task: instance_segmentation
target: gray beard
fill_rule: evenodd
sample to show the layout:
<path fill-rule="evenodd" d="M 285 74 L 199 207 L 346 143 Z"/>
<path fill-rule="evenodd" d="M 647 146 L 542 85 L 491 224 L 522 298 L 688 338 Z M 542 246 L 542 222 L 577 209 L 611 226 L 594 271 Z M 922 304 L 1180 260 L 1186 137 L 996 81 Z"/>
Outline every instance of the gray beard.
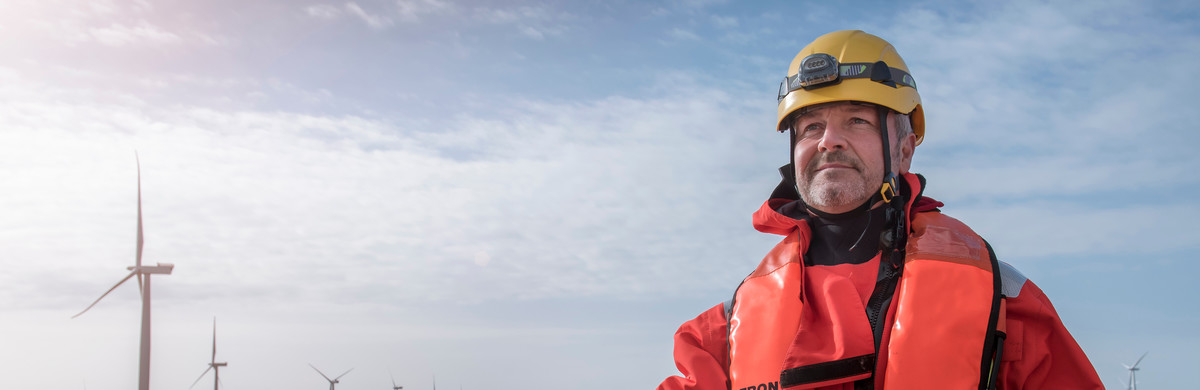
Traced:
<path fill-rule="evenodd" d="M 834 151 L 817 156 L 809 161 L 798 181 L 798 189 L 805 202 L 811 206 L 823 211 L 849 207 L 856 207 L 867 201 L 873 193 L 872 183 L 881 182 L 882 172 L 879 179 L 871 180 L 869 172 L 864 172 L 863 163 L 844 151 Z M 838 163 L 847 165 L 855 169 L 854 173 L 843 173 L 837 178 L 820 177 L 816 171 L 817 167 L 826 163 Z M 844 177 L 849 174 L 857 177 Z"/>
<path fill-rule="evenodd" d="M 872 189 L 868 186 L 869 181 L 864 178 L 851 181 L 846 180 L 830 181 L 826 179 L 818 179 L 816 183 L 804 183 L 801 188 L 804 199 L 810 206 L 823 210 L 829 210 L 848 207 L 856 207 L 867 201 L 872 193 Z"/>

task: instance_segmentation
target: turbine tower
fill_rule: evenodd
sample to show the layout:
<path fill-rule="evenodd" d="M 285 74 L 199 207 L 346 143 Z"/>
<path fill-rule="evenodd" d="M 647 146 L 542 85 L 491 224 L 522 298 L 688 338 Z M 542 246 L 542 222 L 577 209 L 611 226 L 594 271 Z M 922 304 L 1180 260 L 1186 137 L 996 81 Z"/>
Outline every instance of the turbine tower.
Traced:
<path fill-rule="evenodd" d="M 138 279 L 138 284 L 142 299 L 142 311 L 139 360 L 139 390 L 149 390 L 151 335 L 151 290 L 150 275 L 155 274 L 170 275 L 175 265 L 168 263 L 158 263 L 153 266 L 142 266 L 142 257 L 144 241 L 142 221 L 140 178 L 140 159 L 138 165 L 138 216 L 136 250 L 136 261 L 134 266 L 127 267 L 131 272 L 82 311 L 71 318 L 75 318 L 83 314 L 93 307 L 109 293 L 131 278 L 136 275 Z"/>
<path fill-rule="evenodd" d="M 219 363 L 215 361 L 216 347 L 215 317 L 214 316 L 213 329 L 213 346 L 212 359 L 209 365 L 209 368 L 204 371 L 201 375 L 189 388 L 189 389 L 195 386 L 207 373 L 211 369 L 214 373 L 214 390 L 219 390 L 218 386 L 219 382 L 219 368 L 227 366 L 227 362 L 221 362 Z"/>
<path fill-rule="evenodd" d="M 309 362 L 310 367 L 314 368 L 316 371 L 330 383 L 330 390 L 335 390 L 335 384 L 339 383 L 340 378 L 348 373 L 353 370 L 353 368 L 336 377 L 331 379 L 318 369 Z"/>
<path fill-rule="evenodd" d="M 1123 365 L 1129 372 L 1129 377 L 1128 390 L 1136 390 L 1136 377 L 1135 373 L 1139 370 L 1138 365 L 1143 358 L 1148 354 L 1147 350 L 1132 366 L 1128 365 Z"/>

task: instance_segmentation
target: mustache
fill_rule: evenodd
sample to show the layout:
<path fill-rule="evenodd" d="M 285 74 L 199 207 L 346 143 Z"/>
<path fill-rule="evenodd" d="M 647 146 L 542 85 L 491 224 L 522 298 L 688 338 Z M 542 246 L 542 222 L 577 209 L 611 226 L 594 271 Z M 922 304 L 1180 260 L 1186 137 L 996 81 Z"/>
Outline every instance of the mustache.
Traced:
<path fill-rule="evenodd" d="M 861 172 L 861 162 L 856 158 L 847 152 L 842 150 L 823 153 L 811 159 L 805 167 L 805 173 L 809 176 L 816 171 L 817 167 L 829 163 L 836 163 L 848 166 Z"/>

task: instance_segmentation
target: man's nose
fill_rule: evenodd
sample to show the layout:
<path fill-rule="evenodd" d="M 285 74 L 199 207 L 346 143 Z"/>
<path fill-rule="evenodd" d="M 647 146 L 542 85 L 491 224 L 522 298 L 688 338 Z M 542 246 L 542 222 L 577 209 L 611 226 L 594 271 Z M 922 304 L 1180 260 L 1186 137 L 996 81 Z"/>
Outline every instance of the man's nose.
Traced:
<path fill-rule="evenodd" d="M 820 151 L 838 150 L 846 148 L 846 142 L 844 130 L 840 125 L 827 125 L 817 146 Z"/>

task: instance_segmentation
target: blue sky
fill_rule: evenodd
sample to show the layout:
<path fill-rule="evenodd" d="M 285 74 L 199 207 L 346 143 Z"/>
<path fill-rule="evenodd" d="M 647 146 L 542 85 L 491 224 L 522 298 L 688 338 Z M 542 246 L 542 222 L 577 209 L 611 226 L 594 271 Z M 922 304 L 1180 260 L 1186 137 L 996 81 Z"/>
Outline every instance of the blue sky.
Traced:
<path fill-rule="evenodd" d="M 773 132 L 776 88 L 794 54 L 814 37 L 839 29 L 863 29 L 895 44 L 919 83 L 927 118 L 927 134 L 912 167 L 929 178 L 928 195 L 947 203 L 943 210 L 969 224 L 1047 293 L 1109 388 L 1123 388 L 1123 367 L 1148 350 L 1138 382 L 1142 389 L 1187 387 L 1200 341 L 1194 331 L 1200 316 L 1183 302 L 1200 294 L 1195 284 L 1199 208 L 1191 195 L 1200 189 L 1195 110 L 1200 81 L 1187 74 L 1200 59 L 1199 8 L 1189 2 L 769 2 L 671 1 L 664 2 L 244 1 L 17 1 L 0 11 L 0 201 L 8 211 L 0 224 L 0 363 L 14 388 L 129 389 L 136 383 L 138 296 L 133 286 L 123 286 L 82 317 L 69 319 L 123 276 L 133 261 L 138 153 L 141 161 L 147 261 L 175 263 L 174 275 L 154 278 L 154 388 L 184 388 L 205 370 L 216 316 L 224 389 L 324 388 L 309 362 L 332 374 L 355 368 L 338 386 L 344 390 L 388 387 L 390 374 L 407 389 L 431 388 L 434 375 L 444 388 L 547 389 L 651 388 L 672 372 L 671 337 L 677 325 L 725 299 L 778 238 L 753 231 L 749 217 L 774 187 L 787 154 L 786 137 Z"/>

